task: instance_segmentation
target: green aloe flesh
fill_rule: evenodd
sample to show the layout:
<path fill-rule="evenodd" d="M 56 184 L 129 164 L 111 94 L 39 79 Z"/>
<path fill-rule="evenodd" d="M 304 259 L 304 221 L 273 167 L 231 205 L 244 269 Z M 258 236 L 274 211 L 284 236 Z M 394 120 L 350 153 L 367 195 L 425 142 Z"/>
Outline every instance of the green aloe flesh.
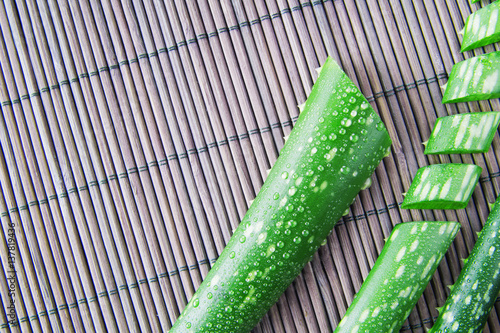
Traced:
<path fill-rule="evenodd" d="M 477 333 L 482 331 L 492 308 L 500 291 L 500 197 L 498 197 L 469 257 L 465 262 L 464 266 L 456 282 L 451 288 L 450 294 L 440 311 L 439 315 L 430 331 L 434 333 L 454 332 Z"/>
<path fill-rule="evenodd" d="M 470 50 L 500 41 L 500 22 L 499 18 L 500 10 L 500 2 L 496 1 L 472 13 L 466 20 L 463 32 L 463 38 L 461 46 L 461 52 Z"/>
<path fill-rule="evenodd" d="M 391 141 L 385 126 L 358 89 L 332 58 L 328 58 L 323 66 L 296 124 L 260 191 L 222 253 L 172 328 L 169 332 L 248 332 L 253 328 L 293 281 L 326 238 L 335 224 L 348 209 L 358 193 L 370 183 L 370 177 L 383 157 L 389 152 Z"/>
<path fill-rule="evenodd" d="M 424 151 L 425 154 L 446 154 L 469 153 L 484 153 L 488 151 L 500 122 L 500 112 L 474 112 L 476 113 L 459 114 L 443 117 L 437 119 Z"/>
<path fill-rule="evenodd" d="M 442 102 L 447 103 L 467 102 L 474 101 L 491 99 L 500 97 L 500 51 L 497 51 L 473 57 L 455 64 L 452 69 L 448 81 L 445 86 Z"/>
<path fill-rule="evenodd" d="M 466 207 L 482 171 L 481 167 L 471 164 L 449 163 L 445 164 L 436 164 L 423 167 L 418 170 L 403 201 L 401 208 L 406 209 L 461 209 Z"/>
<path fill-rule="evenodd" d="M 398 332 L 425 289 L 444 255 L 458 232 L 460 224 L 456 222 L 406 222 L 395 226 L 382 251 L 376 262 L 334 333 L 355 333 L 359 332 L 382 333 Z"/>

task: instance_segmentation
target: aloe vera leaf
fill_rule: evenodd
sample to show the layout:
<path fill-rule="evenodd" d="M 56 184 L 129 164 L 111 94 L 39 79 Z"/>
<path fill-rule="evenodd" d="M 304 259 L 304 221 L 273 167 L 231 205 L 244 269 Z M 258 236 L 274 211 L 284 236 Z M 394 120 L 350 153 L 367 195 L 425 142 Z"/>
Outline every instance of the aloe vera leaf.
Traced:
<path fill-rule="evenodd" d="M 378 164 L 390 147 L 391 141 L 383 123 L 360 92 L 332 58 L 328 58 L 323 66 L 296 124 L 263 186 L 217 261 L 169 332 L 249 332 L 278 299 L 300 272 L 353 201 L 358 192 L 364 187 Z"/>
<path fill-rule="evenodd" d="M 500 21 L 499 17 L 500 11 L 500 2 L 496 1 L 476 11 L 468 16 L 465 23 L 463 33 L 463 38 L 461 46 L 461 52 L 467 51 L 476 48 L 500 41 Z"/>
<path fill-rule="evenodd" d="M 334 333 L 354 333 L 358 332 L 383 333 L 398 332 L 425 289 L 440 262 L 460 228 L 460 224 L 456 222 L 406 222 L 395 226 L 381 252 L 377 260 Z"/>
<path fill-rule="evenodd" d="M 459 332 L 472 333 L 481 332 L 485 325 L 488 316 L 495 302 L 500 291 L 500 195 L 493 205 L 489 215 L 472 251 L 455 283 L 451 288 L 450 294 L 441 309 L 439 315 L 429 333 Z"/>
<path fill-rule="evenodd" d="M 452 103 L 485 100 L 500 97 L 500 51 L 497 51 L 473 57 L 457 63 L 453 67 L 449 76 L 449 79 L 445 86 L 445 90 L 443 96 L 442 103 Z"/>
<path fill-rule="evenodd" d="M 424 151 L 425 154 L 446 154 L 469 153 L 484 153 L 488 151 L 500 122 L 500 112 L 474 112 L 476 113 L 459 114 L 443 117 L 437 119 Z"/>
<path fill-rule="evenodd" d="M 418 170 L 403 201 L 401 208 L 406 209 L 461 209 L 466 207 L 482 171 L 481 167 L 471 164 L 449 163 L 445 164 L 436 164 L 423 167 Z"/>

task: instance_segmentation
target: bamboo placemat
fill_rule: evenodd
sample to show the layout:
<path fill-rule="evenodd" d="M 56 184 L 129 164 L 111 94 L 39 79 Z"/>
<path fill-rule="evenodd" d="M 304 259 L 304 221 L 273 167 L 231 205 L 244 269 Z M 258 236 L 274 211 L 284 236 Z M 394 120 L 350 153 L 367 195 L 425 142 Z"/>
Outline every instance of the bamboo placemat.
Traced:
<path fill-rule="evenodd" d="M 297 106 L 305 101 L 317 75 L 315 71 L 329 55 L 336 59 L 381 116 L 393 139 L 392 152 L 377 169 L 370 188 L 361 192 L 348 215 L 339 222 L 325 244 L 254 331 L 259 332 L 330 332 L 335 328 L 376 259 L 394 224 L 414 220 L 456 220 L 463 227 L 401 332 L 423 332 L 430 327 L 461 268 L 489 212 L 488 204 L 500 193 L 500 139 L 497 133 L 488 154 L 424 156 L 422 142 L 427 139 L 437 116 L 499 109 L 499 100 L 443 105 L 441 89 L 454 63 L 478 54 L 498 50 L 498 44 L 460 54 L 460 31 L 468 15 L 487 3 L 470 5 L 468 0 L 315 0 L 236 0 L 32 1 L 3 0 L 0 6 L 0 209 L 2 228 L 0 235 L 0 332 L 167 331 L 210 269 L 258 191 L 299 115 Z M 452 161 L 478 164 L 484 171 L 468 208 L 456 211 L 400 210 L 399 205 L 417 169 L 425 165 Z M 500 332 L 499 301 L 488 319 L 485 332 Z"/>

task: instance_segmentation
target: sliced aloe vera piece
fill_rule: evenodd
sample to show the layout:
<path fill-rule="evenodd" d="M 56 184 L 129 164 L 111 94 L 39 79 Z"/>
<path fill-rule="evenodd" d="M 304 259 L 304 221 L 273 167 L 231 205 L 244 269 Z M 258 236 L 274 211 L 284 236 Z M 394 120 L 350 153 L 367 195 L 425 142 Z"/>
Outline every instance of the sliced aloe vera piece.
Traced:
<path fill-rule="evenodd" d="M 336 329 L 335 333 L 359 332 L 382 333 L 398 332 L 425 289 L 440 262 L 460 228 L 460 224 L 456 222 L 407 222 L 395 226 L 382 251 L 376 262 L 347 311 L 344 317 Z"/>
<path fill-rule="evenodd" d="M 438 118 L 424 150 L 424 154 L 446 154 L 469 153 L 483 153 L 488 151 L 492 141 L 500 122 L 500 112 L 479 112 L 475 113 L 459 114 Z"/>
<path fill-rule="evenodd" d="M 476 11 L 467 17 L 464 27 L 463 34 L 463 38 L 461 46 L 461 52 L 467 51 L 476 48 L 500 41 L 500 21 L 499 17 L 500 11 L 500 2 L 496 1 Z"/>
<path fill-rule="evenodd" d="M 453 67 L 449 76 L 449 80 L 445 86 L 442 103 L 450 103 L 465 102 L 490 99 L 500 97 L 500 51 L 496 51 L 481 55 L 456 63 Z"/>
<path fill-rule="evenodd" d="M 481 167 L 471 164 L 450 163 L 446 164 L 436 164 L 423 167 L 418 170 L 407 193 L 401 206 L 404 209 L 461 209 L 466 207 L 474 188 L 478 181 L 482 171 Z"/>
<path fill-rule="evenodd" d="M 438 317 L 429 333 L 450 332 L 457 332 L 478 333 L 483 330 L 489 314 L 496 300 L 500 290 L 500 197 L 498 197 L 491 210 L 487 220 L 477 240 L 475 245 L 456 282 L 451 288 L 450 294 L 442 308 Z"/>

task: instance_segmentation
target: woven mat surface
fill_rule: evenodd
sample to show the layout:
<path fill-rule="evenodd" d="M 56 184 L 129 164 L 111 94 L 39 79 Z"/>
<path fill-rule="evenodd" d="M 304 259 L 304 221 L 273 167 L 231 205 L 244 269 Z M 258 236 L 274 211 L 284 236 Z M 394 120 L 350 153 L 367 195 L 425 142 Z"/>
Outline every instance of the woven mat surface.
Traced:
<path fill-rule="evenodd" d="M 433 322 L 462 266 L 461 259 L 467 257 L 489 212 L 488 204 L 500 193 L 500 139 L 497 131 L 491 150 L 487 154 L 425 156 L 422 150 L 437 117 L 457 113 L 499 110 L 499 100 L 443 105 L 440 86 L 445 84 L 454 63 L 481 53 L 498 50 L 498 44 L 460 54 L 459 49 L 464 19 L 489 1 L 472 5 L 466 0 L 449 1 L 439 0 L 234 0 L 34 1 L 3 0 L 0 5 L 0 211 L 2 228 L 0 232 L 0 332 L 42 332 L 167 331 L 210 269 L 258 191 L 299 115 L 298 105 L 304 102 L 327 55 L 334 57 L 382 117 L 393 139 L 392 152 L 375 171 L 372 186 L 361 194 L 302 273 L 260 323 L 253 332 L 330 332 L 335 328 L 376 259 L 394 225 L 411 220 L 455 220 L 463 227 L 401 332 L 424 332 Z M 419 166 L 451 161 L 477 164 L 484 169 L 468 208 L 455 211 L 402 210 L 399 206 Z M 496 303 L 484 332 L 500 332 L 500 302 Z"/>

